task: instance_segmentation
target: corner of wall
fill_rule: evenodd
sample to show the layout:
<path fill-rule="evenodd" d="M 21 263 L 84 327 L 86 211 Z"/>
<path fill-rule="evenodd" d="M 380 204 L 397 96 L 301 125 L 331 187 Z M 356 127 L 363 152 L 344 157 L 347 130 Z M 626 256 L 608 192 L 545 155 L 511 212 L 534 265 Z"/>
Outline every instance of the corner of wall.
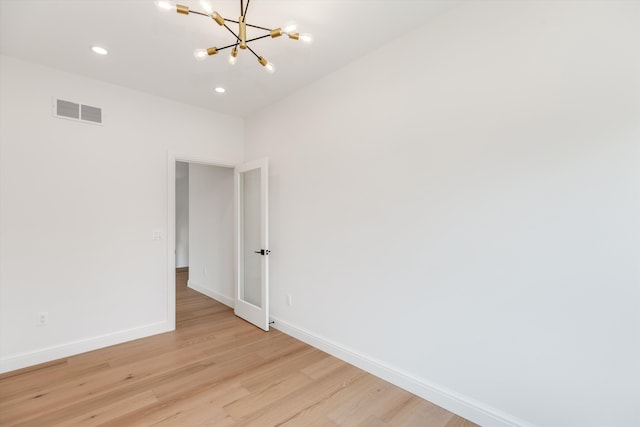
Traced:
<path fill-rule="evenodd" d="M 198 284 L 192 280 L 188 280 L 187 285 L 188 287 L 213 299 L 231 308 L 234 308 L 234 299 L 217 292 L 213 290 L 208 289 Z"/>
<path fill-rule="evenodd" d="M 275 317 L 270 317 L 273 322 L 272 327 L 282 332 L 321 350 L 414 394 L 485 427 L 534 427 L 533 425 L 482 403 L 424 379 L 416 377 L 398 368 L 364 355 L 345 346 L 327 339 L 311 332 Z"/>

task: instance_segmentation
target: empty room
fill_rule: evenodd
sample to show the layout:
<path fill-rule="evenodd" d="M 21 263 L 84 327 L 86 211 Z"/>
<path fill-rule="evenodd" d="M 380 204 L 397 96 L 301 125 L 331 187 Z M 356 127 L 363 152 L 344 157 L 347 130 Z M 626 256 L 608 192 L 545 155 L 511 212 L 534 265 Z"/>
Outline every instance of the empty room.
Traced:
<path fill-rule="evenodd" d="M 106 426 L 639 427 L 640 419 L 640 0 L 0 0 L 0 426 Z"/>

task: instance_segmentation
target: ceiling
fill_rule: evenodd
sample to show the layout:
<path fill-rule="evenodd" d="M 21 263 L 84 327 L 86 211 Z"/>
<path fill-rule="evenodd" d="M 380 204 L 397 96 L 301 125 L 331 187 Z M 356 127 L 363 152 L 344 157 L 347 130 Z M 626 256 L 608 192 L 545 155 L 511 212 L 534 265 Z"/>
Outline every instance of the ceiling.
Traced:
<path fill-rule="evenodd" d="M 282 37 L 255 41 L 249 45 L 276 66 L 276 74 L 267 74 L 248 50 L 240 52 L 237 64 L 233 66 L 228 63 L 228 49 L 199 62 L 194 59 L 193 52 L 196 48 L 233 44 L 233 36 L 209 18 L 193 14 L 187 16 L 159 10 L 152 0 L 0 0 L 0 53 L 157 95 L 222 113 L 244 117 L 282 99 L 292 92 L 313 82 L 423 24 L 457 3 L 453 0 L 251 0 L 247 23 L 270 28 L 280 27 L 295 21 L 300 32 L 314 34 L 314 43 L 308 44 Z M 214 9 L 225 17 L 237 20 L 240 9 L 240 0 L 208 0 Z M 93 44 L 108 48 L 109 56 L 98 56 L 89 49 Z M 204 11 L 197 0 L 177 1 L 197 11 Z M 212 90 L 217 86 L 223 86 L 228 92 L 219 95 Z M 248 38 L 265 34 L 249 32 Z"/>

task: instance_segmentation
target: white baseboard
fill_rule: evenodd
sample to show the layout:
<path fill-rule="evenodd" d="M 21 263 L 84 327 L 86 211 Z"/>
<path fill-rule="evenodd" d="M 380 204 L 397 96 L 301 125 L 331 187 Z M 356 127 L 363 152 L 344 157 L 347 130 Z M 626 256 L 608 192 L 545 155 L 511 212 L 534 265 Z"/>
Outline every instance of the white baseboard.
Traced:
<path fill-rule="evenodd" d="M 494 408 L 441 386 L 410 374 L 387 364 L 362 354 L 303 329 L 271 316 L 271 320 L 275 322 L 272 327 L 282 332 L 321 350 L 427 400 L 482 426 L 487 427 L 534 427 L 533 425 Z"/>
<path fill-rule="evenodd" d="M 167 321 L 163 321 L 139 327 L 98 336 L 49 347 L 26 353 L 19 354 L 0 359 L 0 373 L 3 373 L 63 358 L 94 350 L 161 333 L 172 331 L 174 328 Z"/>
<path fill-rule="evenodd" d="M 234 299 L 224 295 L 212 290 L 205 288 L 202 286 L 191 280 L 187 280 L 187 286 L 192 289 L 209 297 L 233 309 L 235 303 Z"/>

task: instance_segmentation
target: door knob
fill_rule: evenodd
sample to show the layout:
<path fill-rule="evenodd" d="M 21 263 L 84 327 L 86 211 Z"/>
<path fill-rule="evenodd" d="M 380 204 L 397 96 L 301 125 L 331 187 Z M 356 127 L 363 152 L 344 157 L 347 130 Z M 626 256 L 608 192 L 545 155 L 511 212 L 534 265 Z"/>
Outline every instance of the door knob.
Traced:
<path fill-rule="evenodd" d="M 255 251 L 253 252 L 264 256 L 265 255 L 269 255 L 270 251 L 271 252 L 270 250 L 262 249 L 258 251 Z"/>

